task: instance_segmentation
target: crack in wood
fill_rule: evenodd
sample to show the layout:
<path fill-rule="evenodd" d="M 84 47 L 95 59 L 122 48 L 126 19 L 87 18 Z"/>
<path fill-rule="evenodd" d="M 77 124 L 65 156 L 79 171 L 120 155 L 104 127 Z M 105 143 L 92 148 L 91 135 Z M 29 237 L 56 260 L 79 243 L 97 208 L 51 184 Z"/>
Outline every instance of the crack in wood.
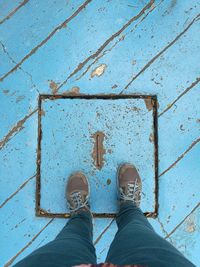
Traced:
<path fill-rule="evenodd" d="M 31 245 L 44 230 L 52 223 L 54 219 L 51 219 L 36 235 L 24 246 L 21 250 L 6 263 L 3 267 L 7 267 L 11 265 L 19 255 Z"/>
<path fill-rule="evenodd" d="M 160 174 L 159 175 L 158 177 L 164 176 L 163 175 L 174 167 L 180 160 L 184 158 L 184 157 L 194 146 L 200 142 L 200 138 L 198 138 L 194 141 L 193 141 L 191 145 L 178 157 L 176 161 L 171 164 L 167 169 Z"/>
<path fill-rule="evenodd" d="M 138 14 L 133 17 L 125 24 L 115 33 L 111 36 L 98 48 L 96 52 L 91 55 L 82 62 L 81 61 L 78 65 L 70 75 L 62 82 L 58 88 L 58 90 L 67 83 L 67 81 L 84 67 L 91 59 L 95 59 L 104 49 L 106 46 L 118 36 L 128 27 L 136 20 L 142 16 L 145 12 L 147 10 L 152 7 L 153 3 L 154 5 L 155 0 L 151 0 Z"/>
<path fill-rule="evenodd" d="M 0 150 L 18 133 L 24 128 L 24 124 L 32 115 L 36 113 L 38 109 L 36 109 L 29 114 L 24 117 L 24 118 L 17 122 L 17 123 L 5 136 L 0 142 Z"/>
<path fill-rule="evenodd" d="M 39 95 L 39 91 L 36 85 L 34 84 L 32 76 L 29 72 L 25 71 L 21 66 L 19 68 L 22 72 L 28 76 L 32 84 L 32 87 L 36 89 Z M 4 44 L 0 41 L 0 43 L 2 47 L 4 52 L 8 57 L 13 64 L 17 64 L 17 63 L 9 53 L 6 48 Z"/>
<path fill-rule="evenodd" d="M 29 2 L 29 0 L 25 0 L 23 1 L 14 9 L 4 18 L 0 21 L 0 25 L 4 23 L 4 22 L 12 17 L 18 10 Z"/>
<path fill-rule="evenodd" d="M 108 225 L 106 227 L 97 238 L 94 242 L 94 246 L 98 243 L 106 232 L 110 227 L 114 221 L 116 219 L 112 219 Z"/>
<path fill-rule="evenodd" d="M 195 78 L 197 79 L 181 93 L 174 101 L 167 106 L 168 107 L 164 109 L 158 116 L 159 117 L 161 116 L 170 109 L 171 109 L 176 102 L 186 94 L 197 85 L 200 81 L 200 77 L 197 77 L 199 78 Z"/>
<path fill-rule="evenodd" d="M 181 32 L 166 46 L 157 54 L 139 71 L 136 75 L 134 75 L 130 81 L 119 94 L 123 94 L 124 91 L 128 89 L 128 88 L 132 83 L 135 80 L 144 72 L 165 52 L 174 44 L 179 40 L 179 38 L 185 34 L 195 22 L 199 20 L 200 16 L 200 14 L 198 14 L 188 25 L 185 29 Z"/>
<path fill-rule="evenodd" d="M 9 75 L 13 72 L 17 70 L 26 60 L 30 57 L 40 48 L 46 43 L 60 30 L 65 27 L 66 27 L 66 23 L 67 24 L 81 12 L 92 0 L 87 0 L 69 17 L 63 22 L 56 27 L 51 33 L 36 46 L 23 58 L 11 69 L 5 74 L 0 78 L 0 81 L 2 81 Z"/>
<path fill-rule="evenodd" d="M 1 209 L 8 201 L 9 201 L 20 191 L 24 188 L 29 181 L 36 177 L 36 174 L 34 174 L 34 175 L 27 179 L 18 189 L 5 200 L 0 206 Z"/>
<path fill-rule="evenodd" d="M 164 225 L 160 220 L 158 216 L 157 220 L 160 225 L 162 232 L 166 235 L 168 235 L 168 232 L 165 230 Z M 170 243 L 173 243 L 171 239 L 170 238 Z"/>

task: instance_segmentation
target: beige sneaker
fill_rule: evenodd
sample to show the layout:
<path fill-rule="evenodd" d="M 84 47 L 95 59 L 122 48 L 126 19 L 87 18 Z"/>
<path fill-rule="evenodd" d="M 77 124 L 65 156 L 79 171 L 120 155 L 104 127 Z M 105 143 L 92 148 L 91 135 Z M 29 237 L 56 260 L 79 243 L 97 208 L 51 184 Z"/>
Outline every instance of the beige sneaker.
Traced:
<path fill-rule="evenodd" d="M 119 194 L 120 202 L 128 201 L 132 201 L 133 202 L 139 207 L 140 204 L 142 187 L 141 179 L 137 170 L 134 165 L 132 165 L 128 163 L 121 165 L 118 170 L 118 180 Z"/>
<path fill-rule="evenodd" d="M 79 172 L 77 172 L 70 176 L 67 183 L 66 192 L 66 197 L 69 204 L 70 211 L 73 212 L 77 211 L 81 209 L 89 210 L 89 205 L 88 201 L 90 192 L 89 188 L 89 184 L 87 179 L 85 175 L 83 173 Z"/>

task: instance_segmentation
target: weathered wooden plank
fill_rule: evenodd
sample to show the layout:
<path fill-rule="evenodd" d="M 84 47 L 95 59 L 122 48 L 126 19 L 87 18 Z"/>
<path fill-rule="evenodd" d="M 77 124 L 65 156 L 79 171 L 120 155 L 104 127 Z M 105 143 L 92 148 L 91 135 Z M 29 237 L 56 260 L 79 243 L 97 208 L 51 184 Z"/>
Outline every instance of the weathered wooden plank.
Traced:
<path fill-rule="evenodd" d="M 80 13 L 82 10 L 91 0 L 84 1 L 80 0 L 74 2 L 62 1 L 64 0 L 58 2 L 50 1 L 47 6 L 46 2 L 36 1 L 29 1 L 24 8 L 19 11 L 11 20 L 7 20 L 4 24 L 0 25 L 0 30 L 1 40 L 8 52 L 11 57 L 16 61 L 16 66 L 5 69 L 4 67 L 0 80 L 2 80 L 6 77 L 11 73 L 19 68 L 23 62 L 27 60 L 31 56 L 41 47 L 47 42 L 60 30 L 66 27 L 67 23 Z M 18 45 L 16 46 L 16 42 L 10 40 L 17 40 Z"/>

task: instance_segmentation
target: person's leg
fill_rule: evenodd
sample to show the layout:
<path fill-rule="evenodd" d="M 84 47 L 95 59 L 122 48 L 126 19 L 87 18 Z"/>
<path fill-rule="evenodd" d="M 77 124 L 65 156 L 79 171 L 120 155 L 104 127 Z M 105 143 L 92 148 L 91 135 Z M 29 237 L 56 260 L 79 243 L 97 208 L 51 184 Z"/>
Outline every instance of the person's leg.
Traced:
<path fill-rule="evenodd" d="M 143 264 L 151 267 L 170 267 L 168 266 L 184 267 L 195 266 L 187 260 L 176 248 L 157 234 L 155 232 L 150 224 L 139 208 L 142 188 L 142 183 L 139 174 L 134 166 L 130 164 L 124 164 L 119 168 L 118 175 L 120 210 L 117 219 L 118 231 L 110 247 L 106 261 L 110 263 L 121 265 L 126 264 Z"/>
<path fill-rule="evenodd" d="M 15 267 L 53 267 L 64 267 L 71 266 L 84 263 L 96 263 L 95 249 L 93 245 L 92 236 L 92 220 L 90 212 L 82 211 L 73 215 L 66 225 L 54 240 L 42 247 L 38 249 L 32 253 L 24 259 L 15 265 Z"/>
<path fill-rule="evenodd" d="M 92 221 L 92 217 L 91 213 L 89 209 L 88 201 L 89 195 L 89 185 L 86 177 L 81 173 L 76 173 L 69 178 L 66 191 L 66 196 L 68 201 L 72 216 L 66 225 L 54 240 L 46 245 L 38 249 L 28 256 L 23 260 L 15 265 L 15 267 L 66 267 L 81 264 L 91 263 L 96 264 L 96 256 L 92 238 L 93 226 Z"/>
<path fill-rule="evenodd" d="M 117 219 L 118 231 L 110 247 L 107 257 L 106 262 L 107 262 L 119 265 L 136 264 L 142 264 L 146 265 L 150 267 L 167 267 L 171 266 L 182 267 L 190 267 L 195 266 L 190 262 L 174 247 L 172 245 L 157 234 L 155 232 L 150 224 L 139 208 L 131 202 L 127 201 L 126 203 L 121 204 L 120 210 Z"/>

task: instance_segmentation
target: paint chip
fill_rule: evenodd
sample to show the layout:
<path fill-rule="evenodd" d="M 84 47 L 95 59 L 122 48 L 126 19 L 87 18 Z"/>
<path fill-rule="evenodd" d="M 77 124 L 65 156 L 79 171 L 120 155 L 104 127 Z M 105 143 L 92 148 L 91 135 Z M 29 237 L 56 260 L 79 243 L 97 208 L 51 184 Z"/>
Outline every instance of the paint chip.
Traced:
<path fill-rule="evenodd" d="M 111 183 L 111 179 L 107 179 L 107 185 L 110 185 Z"/>
<path fill-rule="evenodd" d="M 19 96 L 16 98 L 16 103 L 18 103 L 24 99 L 26 97 L 23 95 Z"/>
<path fill-rule="evenodd" d="M 50 82 L 49 86 L 52 92 L 52 94 L 56 94 L 58 91 L 58 84 L 56 83 L 52 80 L 50 80 Z"/>
<path fill-rule="evenodd" d="M 152 144 L 154 141 L 154 136 L 152 132 L 149 137 L 149 140 Z"/>
<path fill-rule="evenodd" d="M 70 90 L 64 92 L 63 95 L 78 95 L 80 92 L 80 88 L 77 86 L 72 87 Z"/>
<path fill-rule="evenodd" d="M 116 85 L 115 83 L 112 87 L 112 89 L 114 89 L 118 87 L 117 83 Z"/>
<path fill-rule="evenodd" d="M 107 66 L 106 64 L 102 64 L 96 68 L 92 71 L 90 77 L 91 75 L 91 79 L 92 78 L 96 76 L 99 77 L 104 73 Z"/>
<path fill-rule="evenodd" d="M 5 89 L 4 88 L 3 93 L 7 95 L 9 92 L 9 90 Z"/>
<path fill-rule="evenodd" d="M 146 107 L 148 110 L 149 111 L 151 111 L 153 108 L 152 100 L 150 99 L 144 99 Z"/>
<path fill-rule="evenodd" d="M 185 231 L 186 231 L 190 233 L 194 232 L 196 229 L 195 219 L 195 215 L 193 214 L 192 214 L 186 219 L 185 224 L 186 222 Z"/>

